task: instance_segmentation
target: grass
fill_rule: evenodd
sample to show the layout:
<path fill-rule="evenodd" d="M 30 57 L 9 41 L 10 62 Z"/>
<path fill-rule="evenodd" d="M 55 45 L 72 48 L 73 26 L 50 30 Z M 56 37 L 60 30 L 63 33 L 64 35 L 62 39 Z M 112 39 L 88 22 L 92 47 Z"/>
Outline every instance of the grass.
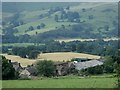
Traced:
<path fill-rule="evenodd" d="M 0 90 L 2 89 L 2 81 L 0 79 Z"/>
<path fill-rule="evenodd" d="M 27 32 L 26 34 L 33 35 L 35 34 L 35 32 L 41 33 L 46 32 L 51 30 L 55 30 L 55 27 L 61 27 L 61 25 L 69 26 L 67 25 L 71 24 L 72 25 L 77 23 L 65 22 L 57 22 L 54 20 L 54 16 L 50 16 L 52 17 L 50 18 L 47 17 L 40 20 L 39 20 L 25 24 L 20 26 L 16 27 L 17 28 L 19 32 L 15 34 L 17 35 L 21 35 L 25 34 L 25 30 L 26 30 L 31 26 L 33 26 L 35 29 L 35 30 Z M 42 23 L 45 23 L 46 27 L 45 25 L 45 28 L 41 29 L 36 29 L 36 27 Z"/>
<path fill-rule="evenodd" d="M 45 78 L 38 80 L 6 80 L 2 82 L 3 86 L 3 88 L 114 88 L 116 84 L 115 85 L 116 81 L 116 78 L 105 78 L 107 77 L 102 78 L 98 77 L 98 78 L 91 77 L 85 78 L 81 78 L 77 76 L 74 77 L 73 75 L 72 77 L 56 78 Z"/>
<path fill-rule="evenodd" d="M 8 43 L 6 44 L 0 44 L 0 46 L 13 46 L 22 47 L 26 47 L 32 45 L 34 45 L 34 43 Z M 42 45 L 42 44 L 41 43 L 41 45 Z"/>

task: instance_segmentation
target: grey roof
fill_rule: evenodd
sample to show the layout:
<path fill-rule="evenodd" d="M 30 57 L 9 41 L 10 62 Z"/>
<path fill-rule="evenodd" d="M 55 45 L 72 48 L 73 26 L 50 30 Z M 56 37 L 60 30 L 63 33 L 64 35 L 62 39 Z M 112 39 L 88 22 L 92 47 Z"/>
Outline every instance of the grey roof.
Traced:
<path fill-rule="evenodd" d="M 103 65 L 103 62 L 96 60 L 90 60 L 92 61 L 79 62 L 75 64 L 75 68 L 78 70 L 85 69 L 90 67 L 94 67 L 98 65 Z"/>
<path fill-rule="evenodd" d="M 20 63 L 16 62 L 15 62 L 11 62 L 15 70 L 18 71 L 23 68 L 21 66 Z"/>
<path fill-rule="evenodd" d="M 26 70 L 27 70 L 32 74 L 36 74 L 37 72 L 37 70 L 35 66 L 29 66 L 31 67 L 27 67 Z"/>

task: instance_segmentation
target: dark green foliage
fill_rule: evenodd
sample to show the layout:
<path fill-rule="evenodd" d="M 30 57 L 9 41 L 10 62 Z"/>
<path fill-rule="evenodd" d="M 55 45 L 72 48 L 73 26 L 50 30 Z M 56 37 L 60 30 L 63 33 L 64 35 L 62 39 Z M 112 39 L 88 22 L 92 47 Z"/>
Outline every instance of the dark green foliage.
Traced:
<path fill-rule="evenodd" d="M 34 31 L 34 27 L 32 26 L 30 26 L 28 30 L 32 31 L 33 29 Z"/>
<path fill-rule="evenodd" d="M 91 15 L 89 17 L 90 21 L 92 19 L 94 19 L 94 17 L 95 16 Z"/>
<path fill-rule="evenodd" d="M 70 6 L 68 6 L 67 5 L 66 10 L 69 10 L 70 8 Z"/>
<path fill-rule="evenodd" d="M 32 46 L 24 47 L 24 49 L 22 49 L 19 47 L 13 47 L 13 51 L 12 49 L 13 54 L 17 55 L 21 55 L 18 53 L 22 52 L 21 53 L 23 52 L 20 50 L 24 50 L 22 51 L 25 52 L 26 55 L 30 55 L 28 54 L 33 50 L 38 50 L 40 52 L 66 52 L 64 51 L 78 52 L 92 54 L 103 56 L 108 56 L 115 55 L 117 51 L 117 41 L 111 41 L 107 42 L 99 40 L 97 41 L 90 41 L 82 42 L 78 41 L 68 42 L 65 43 L 65 42 L 60 43 L 60 42 L 52 40 L 46 40 L 42 43 L 45 43 L 45 45 Z M 112 66 L 113 69 L 114 65 L 114 63 Z M 109 46 L 111 48 L 108 48 L 108 44 Z M 106 66 L 106 70 L 107 68 L 107 67 L 110 65 Z M 2 48 L 5 49 L 5 47 Z M 108 61 L 104 62 L 107 63 L 107 62 Z M 119 61 L 118 58 L 117 60 Z M 111 65 L 110 66 L 111 68 Z"/>
<path fill-rule="evenodd" d="M 38 24 L 37 29 L 41 29 L 41 26 L 39 25 Z"/>
<path fill-rule="evenodd" d="M 82 69 L 79 73 L 81 75 L 92 75 L 103 74 L 103 66 L 98 66 L 100 65 L 94 67 L 90 67 L 86 69 Z"/>
<path fill-rule="evenodd" d="M 55 68 L 52 61 L 49 61 L 45 60 L 43 61 L 39 61 L 36 66 L 38 71 L 38 74 L 44 76 L 49 77 L 54 76 L 54 74 Z"/>
<path fill-rule="evenodd" d="M 103 74 L 103 66 L 94 66 L 96 67 L 91 67 L 87 69 L 88 74 L 93 74 L 91 75 L 96 74 Z"/>
<path fill-rule="evenodd" d="M 39 53 L 38 49 L 39 50 L 37 47 L 33 46 L 29 46 L 27 47 L 14 47 L 12 48 L 12 52 L 14 55 L 18 55 L 23 58 L 25 58 L 36 59 Z M 41 45 L 41 47 L 42 47 L 42 46 Z"/>
<path fill-rule="evenodd" d="M 57 23 L 58 21 L 58 15 L 55 15 L 55 18 L 54 18 Z"/>
<path fill-rule="evenodd" d="M 32 59 L 36 59 L 39 53 L 40 52 L 36 50 L 32 50 L 29 54 L 29 58 Z"/>
<path fill-rule="evenodd" d="M 109 57 L 105 60 L 104 65 L 104 69 L 106 73 L 113 73 L 114 69 L 114 62 L 112 58 L 110 57 Z"/>
<path fill-rule="evenodd" d="M 13 67 L 13 66 L 10 61 L 6 59 L 6 58 L 2 56 L 2 78 L 3 80 L 14 79 L 16 78 L 16 73 L 14 68 Z"/>
<path fill-rule="evenodd" d="M 41 23 L 40 27 L 41 25 L 41 28 L 44 28 L 46 25 L 43 23 Z"/>

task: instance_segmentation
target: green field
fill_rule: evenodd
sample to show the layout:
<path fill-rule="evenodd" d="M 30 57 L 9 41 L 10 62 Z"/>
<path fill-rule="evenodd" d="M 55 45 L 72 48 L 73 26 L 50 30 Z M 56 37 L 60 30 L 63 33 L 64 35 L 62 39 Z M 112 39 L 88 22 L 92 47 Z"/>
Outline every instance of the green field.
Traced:
<path fill-rule="evenodd" d="M 0 79 L 0 90 L 2 89 L 2 81 Z"/>
<path fill-rule="evenodd" d="M 12 46 L 21 47 L 25 47 L 30 46 L 35 44 L 33 43 L 8 43 L 6 44 L 0 44 L 0 46 Z M 43 44 L 38 44 L 41 45 L 45 45 Z"/>
<path fill-rule="evenodd" d="M 110 77 L 89 77 L 83 78 L 76 76 L 77 77 L 72 76 L 74 77 L 70 77 L 54 78 L 55 79 L 51 78 L 45 78 L 37 80 L 15 80 L 11 81 L 13 80 L 3 81 L 3 82 L 2 85 L 3 83 L 3 88 L 115 88 L 116 86 L 116 80 L 117 82 L 116 78 Z"/>

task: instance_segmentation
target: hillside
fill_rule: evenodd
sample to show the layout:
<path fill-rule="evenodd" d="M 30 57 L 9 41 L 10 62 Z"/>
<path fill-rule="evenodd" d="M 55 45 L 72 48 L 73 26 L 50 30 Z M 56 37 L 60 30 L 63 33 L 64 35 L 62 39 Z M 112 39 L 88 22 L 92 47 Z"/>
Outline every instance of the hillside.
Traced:
<path fill-rule="evenodd" d="M 69 38 L 67 39 L 76 38 L 98 38 L 117 37 L 117 27 L 118 27 L 117 23 L 118 12 L 117 7 L 117 3 L 3 3 L 3 21 L 6 23 L 4 27 L 5 28 L 13 24 L 14 24 L 16 25 L 12 28 L 16 30 L 14 33 L 15 36 L 18 36 L 27 34 L 31 36 L 35 35 L 35 37 L 37 33 L 37 38 L 44 39 L 64 39 Z M 75 13 L 79 14 L 79 17 L 78 17 L 72 21 L 69 21 L 76 15 L 71 16 L 71 13 Z M 62 14 L 66 15 L 65 14 L 66 12 L 67 16 L 66 18 L 62 18 Z M 58 17 L 58 21 L 55 21 L 55 15 L 59 16 Z M 5 5 L 11 6 L 13 7 L 9 8 Z M 44 24 L 44 27 L 43 27 L 39 25 Z M 17 25 L 15 24 L 18 23 L 19 21 L 19 25 Z M 12 9 L 16 7 L 18 8 L 14 9 Z M 4 34 L 5 30 L 3 33 Z M 17 9 L 17 13 L 16 11 Z M 11 21 L 12 19 L 12 23 Z M 32 30 L 31 28 L 32 26 Z"/>

